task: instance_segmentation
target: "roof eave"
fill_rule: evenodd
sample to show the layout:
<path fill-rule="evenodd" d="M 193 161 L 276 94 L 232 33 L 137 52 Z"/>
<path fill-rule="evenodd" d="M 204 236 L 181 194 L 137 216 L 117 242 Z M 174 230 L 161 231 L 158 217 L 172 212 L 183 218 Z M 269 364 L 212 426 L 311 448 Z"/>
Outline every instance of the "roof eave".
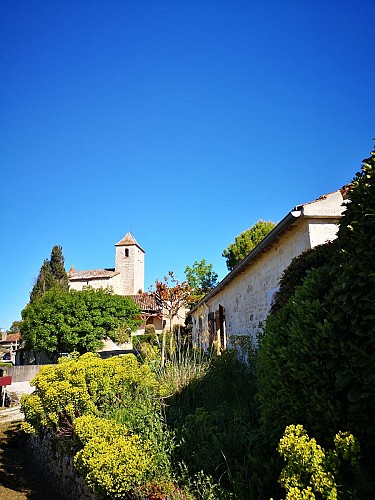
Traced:
<path fill-rule="evenodd" d="M 283 232 L 299 218 L 304 215 L 302 210 L 293 210 L 286 215 L 245 258 L 229 273 L 225 277 L 218 285 L 205 295 L 201 300 L 190 312 L 193 313 L 207 301 L 218 293 L 230 282 L 237 276 L 242 273 L 249 264 L 252 261 L 270 245 Z"/>

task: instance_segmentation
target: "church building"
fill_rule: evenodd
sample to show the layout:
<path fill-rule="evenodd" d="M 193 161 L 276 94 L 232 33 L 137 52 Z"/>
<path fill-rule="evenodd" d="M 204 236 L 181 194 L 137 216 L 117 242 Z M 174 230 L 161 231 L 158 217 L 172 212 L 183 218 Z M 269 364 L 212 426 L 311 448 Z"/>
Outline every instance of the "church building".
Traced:
<path fill-rule="evenodd" d="M 79 271 L 72 267 L 68 273 L 70 288 L 76 290 L 82 290 L 84 286 L 90 286 L 93 288 L 102 288 L 111 287 L 114 293 L 120 295 L 135 295 L 144 290 L 144 251 L 137 242 L 132 234 L 129 231 L 120 241 L 115 244 L 115 268 L 105 268 L 90 270 Z"/>
<path fill-rule="evenodd" d="M 154 325 L 156 332 L 161 332 L 163 325 L 163 313 L 161 305 L 157 303 L 153 294 L 144 294 L 144 258 L 145 252 L 138 243 L 132 234 L 129 231 L 120 241 L 115 244 L 115 267 L 80 271 L 72 267 L 68 273 L 70 289 L 78 290 L 82 290 L 86 285 L 96 289 L 111 287 L 114 293 L 118 295 L 128 296 L 141 307 L 144 324 L 139 327 L 139 333 L 142 333 L 146 325 Z"/>

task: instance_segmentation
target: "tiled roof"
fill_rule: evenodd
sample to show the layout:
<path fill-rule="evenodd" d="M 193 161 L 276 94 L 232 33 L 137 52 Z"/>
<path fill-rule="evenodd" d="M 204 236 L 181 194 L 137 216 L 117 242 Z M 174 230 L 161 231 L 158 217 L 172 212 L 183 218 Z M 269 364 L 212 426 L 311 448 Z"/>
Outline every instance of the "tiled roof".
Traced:
<path fill-rule="evenodd" d="M 16 332 L 16 333 L 7 334 L 6 339 L 7 342 L 13 342 L 20 341 L 21 337 L 21 333 L 20 332 Z"/>
<path fill-rule="evenodd" d="M 78 271 L 73 268 L 72 267 L 68 273 L 67 272 L 69 280 L 85 280 L 98 279 L 111 278 L 120 272 L 116 272 L 114 268 L 99 269 Z"/>
<path fill-rule="evenodd" d="M 192 308 L 190 312 L 193 313 L 203 304 L 222 290 L 236 277 L 244 271 L 247 266 L 251 264 L 258 255 L 262 253 L 272 244 L 277 240 L 284 231 L 293 225 L 296 221 L 305 216 L 305 208 L 319 201 L 323 201 L 330 197 L 340 193 L 343 200 L 347 193 L 347 185 L 342 190 L 338 190 L 324 195 L 311 202 L 298 205 L 291 210 L 264 238 L 260 243 L 251 250 L 247 256 L 232 269 L 218 284 L 205 295 L 197 305 Z M 341 214 L 333 214 L 332 217 L 338 219 Z M 322 217 L 330 217 L 331 214 L 326 215 L 322 214 Z M 343 203 L 340 203 L 339 207 L 343 207 Z M 312 216 L 309 213 L 307 217 Z"/>
<path fill-rule="evenodd" d="M 127 295 L 127 297 L 131 298 L 135 303 L 139 305 L 143 312 L 144 311 L 157 311 L 157 312 L 161 311 L 162 307 L 161 306 L 158 302 L 153 294 L 138 294 L 136 295 Z"/>
<path fill-rule="evenodd" d="M 117 246 L 121 246 L 134 245 L 138 246 L 143 252 L 143 250 L 135 239 L 133 235 L 129 232 L 127 232 L 125 236 L 118 242 L 114 245 Z"/>

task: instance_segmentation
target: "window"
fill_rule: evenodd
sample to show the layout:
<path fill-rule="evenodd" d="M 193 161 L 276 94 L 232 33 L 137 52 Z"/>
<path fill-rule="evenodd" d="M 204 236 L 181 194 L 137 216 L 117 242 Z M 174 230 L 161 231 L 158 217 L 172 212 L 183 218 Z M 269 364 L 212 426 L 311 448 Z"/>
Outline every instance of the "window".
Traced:
<path fill-rule="evenodd" d="M 129 256 L 129 250 L 127 247 L 124 251 L 124 257 L 128 258 Z"/>

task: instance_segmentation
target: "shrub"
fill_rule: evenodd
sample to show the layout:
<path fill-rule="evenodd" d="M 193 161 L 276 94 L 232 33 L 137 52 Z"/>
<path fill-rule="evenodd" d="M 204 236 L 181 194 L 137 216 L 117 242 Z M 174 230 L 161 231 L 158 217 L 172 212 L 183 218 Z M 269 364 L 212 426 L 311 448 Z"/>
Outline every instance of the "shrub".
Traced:
<path fill-rule="evenodd" d="M 46 427 L 56 432 L 57 437 L 73 440 L 76 454 L 74 462 L 79 472 L 85 477 L 87 482 L 99 495 L 111 498 L 128 498 L 129 491 L 149 481 L 169 480 L 171 475 L 170 455 L 173 444 L 173 435 L 165 428 L 161 405 L 161 386 L 147 364 L 139 364 L 135 356 L 129 355 L 102 360 L 98 355 L 86 354 L 76 359 L 63 358 L 58 365 L 43 367 L 32 382 L 36 388 L 35 393 L 22 398 L 22 406 L 26 420 L 23 428 L 31 433 Z"/>
<path fill-rule="evenodd" d="M 332 283 L 326 267 L 310 271 L 302 287 L 298 288 L 293 296 L 279 312 L 268 317 L 264 334 L 259 343 L 257 370 L 258 399 L 260 403 L 261 421 L 274 446 L 288 424 L 300 422 L 322 440 L 338 432 L 341 413 L 341 407 L 334 397 L 334 375 L 327 370 L 327 364 L 330 359 L 330 330 L 323 320 L 322 301 Z"/>
<path fill-rule="evenodd" d="M 335 248 L 335 242 L 330 242 L 323 245 L 319 245 L 311 249 L 306 250 L 300 255 L 292 259 L 291 263 L 285 270 L 280 280 L 280 289 L 276 292 L 270 313 L 273 314 L 275 313 L 285 306 L 289 299 L 294 293 L 297 287 L 301 285 L 311 269 L 319 268 L 327 264 L 331 258 L 332 255 Z"/>
<path fill-rule="evenodd" d="M 86 480 L 96 493 L 114 498 L 125 498 L 129 491 L 151 479 L 156 474 L 154 458 L 148 443 L 136 434 L 130 435 L 124 425 L 117 424 L 112 421 L 88 415 L 79 418 L 75 421 L 74 430 L 78 439 L 84 447 L 74 456 L 74 463 L 78 471 Z"/>
<path fill-rule="evenodd" d="M 128 355 L 120 357 L 113 357 L 107 360 L 103 360 L 96 354 L 88 353 L 76 359 L 61 358 L 58 365 L 45 365 L 31 382 L 36 388 L 34 394 L 23 396 L 21 402 L 22 410 L 25 414 L 26 421 L 36 430 L 43 426 L 56 430 L 59 426 L 59 417 L 68 417 L 72 422 L 78 415 L 91 414 L 97 415 L 107 407 L 122 403 L 130 403 L 141 396 L 148 397 L 159 393 L 159 385 L 147 364 L 141 366 L 133 355 Z"/>
<path fill-rule="evenodd" d="M 375 463 L 373 459 L 375 448 L 375 379 L 374 375 L 375 357 L 375 150 L 369 158 L 365 160 L 361 172 L 356 174 L 349 191 L 350 202 L 340 225 L 338 235 L 339 251 L 337 252 L 335 265 L 331 272 L 332 287 L 324 307 L 325 318 L 331 329 L 331 354 L 329 370 L 334 373 L 337 393 L 347 425 L 361 442 L 362 455 L 367 463 L 371 465 L 373 478 L 375 475 Z"/>
<path fill-rule="evenodd" d="M 370 158 L 365 160 L 361 172 L 357 174 L 349 189 L 350 201 L 340 223 L 337 240 L 333 246 L 332 257 L 325 266 L 311 270 L 301 285 L 278 312 L 269 316 L 263 335 L 260 339 L 257 373 L 262 422 L 273 443 L 281 433 L 282 427 L 291 423 L 301 423 L 327 446 L 331 436 L 340 429 L 354 433 L 361 445 L 363 488 L 372 489 L 372 484 L 365 477 L 374 477 L 375 469 L 373 458 L 375 447 L 375 385 L 374 381 L 375 341 L 375 151 Z"/>
<path fill-rule="evenodd" d="M 255 388 L 254 373 L 237 359 L 237 351 L 225 351 L 220 357 L 211 359 L 210 368 L 205 375 L 189 383 L 171 398 L 166 409 L 167 421 L 176 431 L 177 445 L 173 455 L 175 462 L 184 462 L 191 478 L 201 472 L 226 489 L 227 499 L 231 490 L 237 499 L 265 499 L 269 493 L 269 485 L 276 483 L 277 475 L 274 458 L 270 456 L 273 450 L 268 447 L 258 423 L 258 408 L 254 400 Z"/>
<path fill-rule="evenodd" d="M 359 446 L 354 436 L 348 433 L 338 433 L 334 440 L 336 447 L 335 451 L 326 451 L 316 443 L 315 439 L 310 439 L 307 433 L 301 425 L 290 425 L 285 429 L 285 433 L 278 446 L 278 451 L 283 457 L 286 464 L 280 476 L 279 482 L 287 491 L 286 500 L 313 499 L 318 498 L 330 500 L 336 500 L 338 491 L 338 476 L 341 463 L 338 455 L 349 461 L 354 465 L 358 464 Z"/>

